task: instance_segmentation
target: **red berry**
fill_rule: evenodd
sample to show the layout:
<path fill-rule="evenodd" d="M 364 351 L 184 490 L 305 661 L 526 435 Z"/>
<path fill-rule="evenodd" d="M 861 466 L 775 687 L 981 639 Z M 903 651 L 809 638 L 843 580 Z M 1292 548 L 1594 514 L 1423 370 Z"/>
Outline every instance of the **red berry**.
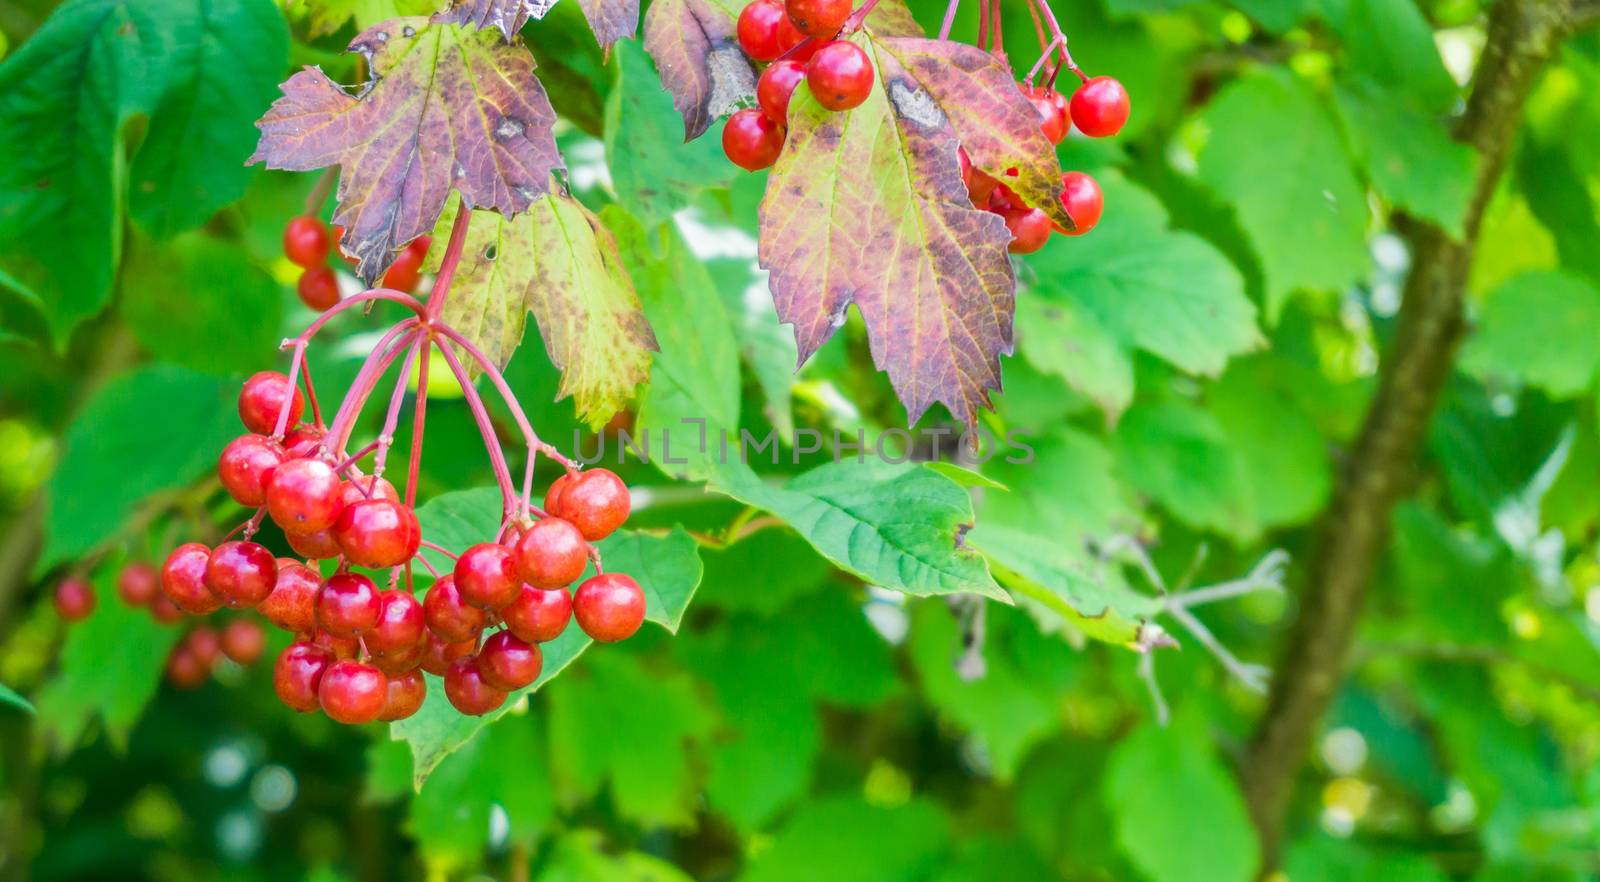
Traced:
<path fill-rule="evenodd" d="M 957 146 L 958 164 L 963 184 L 970 192 L 972 184 L 973 167 L 971 163 L 970 157 L 964 147 Z"/>
<path fill-rule="evenodd" d="M 172 647 L 167 660 L 165 673 L 168 680 L 176 689 L 192 690 L 203 684 L 210 673 L 210 665 L 201 660 L 186 644 L 181 643 Z"/>
<path fill-rule="evenodd" d="M 334 662 L 323 674 L 317 688 L 318 701 L 324 712 L 335 721 L 346 724 L 360 724 L 376 720 L 385 707 L 388 691 L 387 678 L 373 666 L 350 660 Z"/>
<path fill-rule="evenodd" d="M 333 657 L 327 649 L 306 641 L 298 641 L 291 644 L 281 652 L 275 663 L 273 678 L 275 692 L 283 703 L 295 710 L 309 713 L 318 707 L 318 688 L 325 671 L 333 662 Z"/>
<path fill-rule="evenodd" d="M 289 409 L 287 427 L 293 427 L 303 412 L 304 402 L 299 390 L 291 387 L 287 376 L 277 372 L 263 371 L 255 374 L 244 383 L 238 401 L 238 411 L 244 425 L 252 432 L 263 435 L 272 435 L 285 401 L 292 392 L 293 397 Z"/>
<path fill-rule="evenodd" d="M 387 722 L 397 721 L 411 716 L 419 710 L 426 696 L 426 683 L 421 671 L 411 670 L 404 673 L 388 677 L 385 703 L 377 719 Z"/>
<path fill-rule="evenodd" d="M 420 664 L 421 669 L 437 676 L 444 676 L 454 661 L 471 655 L 476 648 L 476 638 L 458 642 L 447 642 L 430 629 L 425 639 L 424 651 Z"/>
<path fill-rule="evenodd" d="M 873 71 L 866 53 L 853 42 L 836 40 L 822 45 L 807 64 L 806 79 L 810 90 L 818 103 L 829 110 L 840 111 L 852 109 L 865 101 L 869 94 L 873 81 Z"/>
<path fill-rule="evenodd" d="M 482 610 L 465 602 L 458 591 L 453 575 L 445 574 L 428 589 L 423 603 L 426 622 L 430 630 L 444 640 L 451 643 L 475 641 L 487 623 L 487 614 Z"/>
<path fill-rule="evenodd" d="M 371 476 L 361 476 L 347 480 L 343 484 L 342 498 L 346 506 L 369 499 L 384 499 L 398 503 L 400 499 L 398 492 L 390 482 L 383 478 L 373 475 Z"/>
<path fill-rule="evenodd" d="M 210 555 L 205 583 L 223 603 L 232 608 L 249 608 L 257 605 L 271 594 L 275 585 L 278 569 L 277 559 L 266 547 L 253 542 L 230 541 L 217 546 Z"/>
<path fill-rule="evenodd" d="M 814 55 L 816 51 L 825 41 L 819 40 L 808 40 L 807 36 L 798 29 L 785 13 L 778 23 L 777 30 L 777 40 L 781 57 L 805 63 Z"/>
<path fill-rule="evenodd" d="M 506 546 L 494 543 L 480 543 L 469 548 L 458 558 L 453 572 L 455 584 L 462 599 L 471 605 L 486 609 L 498 610 L 516 598 L 521 587 L 518 575 L 517 553 Z"/>
<path fill-rule="evenodd" d="M 254 664 L 260 657 L 265 647 L 266 634 L 264 630 L 257 622 L 247 619 L 234 619 L 226 624 L 221 633 L 221 651 L 235 663 L 246 666 Z"/>
<path fill-rule="evenodd" d="M 987 209 L 994 190 L 1001 185 L 996 178 L 977 168 L 972 168 L 968 188 L 969 196 L 974 207 L 981 209 Z"/>
<path fill-rule="evenodd" d="M 420 236 L 407 245 L 394 259 L 384 274 L 381 287 L 407 292 L 413 292 L 420 280 L 421 270 L 431 243 L 431 236 Z"/>
<path fill-rule="evenodd" d="M 808 36 L 820 38 L 828 38 L 838 33 L 852 12 L 851 0 L 786 0 L 786 10 L 788 17 L 798 31 Z"/>
<path fill-rule="evenodd" d="M 327 258 L 330 248 L 330 239 L 328 229 L 319 219 L 309 216 L 300 216 L 292 219 L 286 226 L 283 236 L 283 245 L 286 257 L 292 262 L 304 268 L 313 268 L 322 264 Z"/>
<path fill-rule="evenodd" d="M 631 577 L 617 573 L 604 573 L 584 581 L 575 594 L 573 602 L 575 615 L 581 628 L 596 641 L 607 643 L 620 641 L 634 634 L 640 626 L 645 616 L 646 602 L 642 589 Z"/>
<path fill-rule="evenodd" d="M 792 95 L 799 82 L 805 78 L 805 65 L 791 58 L 772 63 L 761 75 L 756 83 L 756 98 L 764 114 L 772 121 L 781 125 L 786 123 L 786 113 Z"/>
<path fill-rule="evenodd" d="M 265 485 L 272 472 L 285 458 L 281 447 L 263 434 L 245 434 L 234 439 L 226 445 L 219 456 L 217 472 L 220 481 L 233 500 L 247 507 L 259 507 L 265 502 L 266 494 Z"/>
<path fill-rule="evenodd" d="M 566 489 L 572 486 L 582 473 L 574 471 L 564 473 L 551 483 L 544 500 L 544 508 L 547 513 L 553 514 L 557 513 Z"/>
<path fill-rule="evenodd" d="M 332 659 L 336 660 L 355 659 L 360 653 L 360 639 L 353 637 L 337 636 L 324 631 L 316 631 L 312 637 L 312 642 L 317 646 L 327 651 Z"/>
<path fill-rule="evenodd" d="M 749 171 L 755 171 L 769 167 L 775 162 L 783 147 L 783 129 L 757 109 L 747 108 L 736 111 L 726 121 L 722 135 L 722 143 L 726 155 L 731 162 Z"/>
<path fill-rule="evenodd" d="M 426 638 L 406 649 L 390 653 L 372 653 L 369 657 L 369 662 L 387 675 L 392 677 L 418 669 L 424 660 L 427 649 Z"/>
<path fill-rule="evenodd" d="M 378 623 L 381 611 L 377 588 L 371 579 L 358 573 L 337 573 L 325 581 L 316 598 L 316 620 L 319 627 L 335 636 L 354 637 L 372 630 Z"/>
<path fill-rule="evenodd" d="M 1070 102 L 1070 119 L 1080 130 L 1091 137 L 1105 137 L 1117 134 L 1125 124 L 1130 114 L 1130 106 L 1128 94 L 1120 82 L 1108 76 L 1100 76 L 1091 79 L 1082 84 L 1073 95 Z"/>
<path fill-rule="evenodd" d="M 538 647 L 523 640 L 505 629 L 488 636 L 478 654 L 478 668 L 485 682 L 494 687 L 506 690 L 516 690 L 532 684 L 538 677 L 542 666 L 542 654 Z"/>
<path fill-rule="evenodd" d="M 1023 208 L 1022 210 L 1009 212 L 1004 215 L 1005 222 L 1013 237 L 1008 246 L 1009 252 L 1017 254 L 1026 254 L 1039 250 L 1049 238 L 1054 228 L 1049 218 L 1042 210 L 1035 208 Z"/>
<path fill-rule="evenodd" d="M 274 589 L 257 607 L 257 611 L 278 628 L 296 634 L 308 633 L 315 628 L 315 601 L 321 586 L 320 576 L 305 565 L 291 560 L 280 560 Z"/>
<path fill-rule="evenodd" d="M 420 646 L 426 625 L 422 604 L 412 595 L 402 590 L 384 590 L 379 595 L 380 611 L 377 624 L 363 638 L 368 652 L 387 654 L 401 654 Z"/>
<path fill-rule="evenodd" d="M 168 625 L 173 624 L 186 618 L 184 612 L 176 606 L 172 602 L 165 594 L 158 593 L 150 602 L 150 611 L 153 619 L 159 624 Z"/>
<path fill-rule="evenodd" d="M 61 618 L 69 622 L 76 622 L 87 618 L 95 610 L 96 598 L 92 586 L 80 577 L 67 577 L 59 583 L 54 594 L 54 605 Z"/>
<path fill-rule="evenodd" d="M 476 657 L 468 655 L 458 659 L 451 664 L 444 676 L 444 686 L 447 699 L 462 715 L 479 716 L 499 708 L 507 698 L 507 692 L 488 683 L 479 670 Z"/>
<path fill-rule="evenodd" d="M 1099 222 L 1103 208 L 1103 195 L 1098 185 L 1093 178 L 1083 172 L 1073 172 L 1063 173 L 1063 191 L 1061 195 L 1062 205 L 1075 224 L 1075 229 L 1067 232 L 1067 235 L 1082 235 L 1093 229 Z"/>
<path fill-rule="evenodd" d="M 199 626 L 194 628 L 187 634 L 182 642 L 208 669 L 213 666 L 221 650 L 221 642 L 218 633 L 209 627 Z"/>
<path fill-rule="evenodd" d="M 222 601 L 211 592 L 206 583 L 206 572 L 211 550 L 201 543 L 187 543 L 174 549 L 163 566 L 162 575 L 162 589 L 165 596 L 178 608 L 192 615 L 206 615 L 220 608 Z"/>
<path fill-rule="evenodd" d="M 287 433 L 282 443 L 286 459 L 308 458 L 313 456 L 320 445 L 326 431 L 314 426 L 303 425 L 294 428 Z"/>
<path fill-rule="evenodd" d="M 1070 130 L 1071 122 L 1069 115 L 1067 99 L 1055 90 L 1047 86 L 1041 85 L 1032 87 L 1021 87 L 1022 93 L 1032 104 L 1039 115 L 1041 130 L 1052 144 L 1059 144 L 1066 136 Z"/>
<path fill-rule="evenodd" d="M 565 588 L 541 589 L 523 585 L 515 600 L 501 611 L 505 624 L 516 636 L 530 643 L 541 643 L 553 640 L 566 629 L 572 614 L 572 597 Z"/>
<path fill-rule="evenodd" d="M 630 512 L 631 500 L 627 487 L 618 476 L 606 469 L 593 469 L 578 474 L 562 491 L 556 509 L 546 508 L 549 513 L 571 522 L 588 541 L 597 541 L 609 535 L 625 522 Z"/>
<path fill-rule="evenodd" d="M 753 0 L 740 12 L 736 27 L 738 41 L 745 54 L 758 61 L 773 61 L 785 50 L 779 43 L 780 26 L 788 21 L 783 7 L 773 0 Z"/>
<path fill-rule="evenodd" d="M 309 533 L 285 533 L 285 537 L 291 548 L 300 557 L 317 560 L 337 558 L 344 552 L 336 539 L 333 528 Z"/>
<path fill-rule="evenodd" d="M 148 563 L 140 562 L 133 562 L 126 565 L 118 574 L 117 587 L 120 598 L 128 605 L 134 607 L 147 605 L 160 595 L 160 577 L 158 571 Z"/>
<path fill-rule="evenodd" d="M 331 466 L 319 460 L 298 459 L 285 462 L 273 470 L 267 481 L 266 506 L 275 523 L 288 533 L 310 533 L 334 527 L 343 506 L 341 481 Z"/>
<path fill-rule="evenodd" d="M 588 547 L 577 527 L 562 518 L 552 516 L 537 521 L 525 531 L 516 549 L 517 567 L 522 580 L 535 588 L 550 589 L 566 586 L 581 576 L 587 563 Z"/>
<path fill-rule="evenodd" d="M 338 303 L 340 299 L 340 290 L 336 274 L 330 267 L 320 265 L 304 270 L 297 281 L 297 294 L 302 303 L 316 311 L 325 311 Z"/>
<path fill-rule="evenodd" d="M 373 568 L 386 568 L 400 565 L 411 559 L 419 547 L 421 531 L 414 513 L 408 508 L 388 499 L 374 498 L 344 506 L 334 529 L 334 535 L 346 558 L 354 565 Z"/>

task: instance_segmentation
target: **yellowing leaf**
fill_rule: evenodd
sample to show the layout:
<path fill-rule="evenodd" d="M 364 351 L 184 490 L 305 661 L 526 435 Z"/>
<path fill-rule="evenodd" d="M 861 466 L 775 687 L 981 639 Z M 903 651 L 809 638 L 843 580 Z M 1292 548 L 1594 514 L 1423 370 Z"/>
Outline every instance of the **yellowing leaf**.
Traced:
<path fill-rule="evenodd" d="M 785 149 L 770 175 L 761 208 L 759 261 L 771 273 L 770 282 L 780 319 L 794 326 L 800 357 L 807 358 L 843 324 L 847 308 L 854 302 L 865 320 L 875 363 L 886 372 L 913 422 L 937 401 L 969 425 L 1000 384 L 999 355 L 1011 349 L 1015 280 L 1006 249 L 1010 236 L 1000 216 L 972 208 L 958 170 L 956 131 L 937 102 L 880 41 L 858 35 L 875 62 L 879 81 L 864 104 L 847 113 L 829 113 L 804 90 L 797 90 L 789 110 L 789 132 Z"/>
<path fill-rule="evenodd" d="M 442 318 L 503 367 L 522 339 L 528 312 L 533 311 L 552 362 L 563 372 L 557 398 L 573 396 L 579 418 L 594 426 L 603 425 L 649 376 L 650 360 L 658 345 L 617 251 L 616 240 L 597 218 L 572 197 L 552 191 L 512 220 L 487 211 L 475 213 L 469 223 L 463 256 Z M 455 215 L 454 209 L 441 216 L 436 238 L 447 236 Z"/>
<path fill-rule="evenodd" d="M 358 273 L 370 284 L 383 272 L 401 246 L 432 229 L 453 187 L 468 205 L 510 215 L 523 211 L 548 190 L 551 171 L 562 165 L 551 131 L 556 117 L 535 74 L 533 57 L 521 43 L 504 43 L 497 34 L 407 17 L 379 24 L 360 34 L 348 48 L 367 57 L 373 78 L 354 97 L 316 68 L 302 69 L 282 85 L 283 94 L 260 121 L 261 139 L 253 159 L 274 168 L 302 171 L 337 164 L 341 166 L 334 223 L 344 226 L 343 250 L 358 260 Z"/>
<path fill-rule="evenodd" d="M 438 8 L 438 0 L 289 0 L 285 7 L 291 11 L 302 10 L 308 15 L 311 36 L 320 36 L 334 33 L 353 19 L 358 29 L 364 29 L 378 23 L 402 16 L 413 15 L 424 15 Z"/>
<path fill-rule="evenodd" d="M 731 0 L 656 0 L 647 10 L 644 23 L 644 48 L 657 65 L 663 86 L 672 93 L 674 105 L 684 119 L 686 142 L 703 134 L 712 121 L 753 100 L 756 75 L 736 40 L 736 20 L 742 6 Z"/>

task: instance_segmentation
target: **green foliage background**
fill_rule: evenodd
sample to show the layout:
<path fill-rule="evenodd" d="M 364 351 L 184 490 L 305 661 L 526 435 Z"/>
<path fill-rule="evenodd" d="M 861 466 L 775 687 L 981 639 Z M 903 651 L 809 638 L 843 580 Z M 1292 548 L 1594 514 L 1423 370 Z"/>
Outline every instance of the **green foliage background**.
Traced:
<path fill-rule="evenodd" d="M 1167 614 L 1144 567 L 1122 550 L 1141 543 L 1168 585 L 1239 579 L 1274 548 L 1288 551 L 1288 596 L 1262 591 L 1198 610 L 1203 623 L 1244 663 L 1270 664 L 1288 627 L 1317 522 L 1373 391 L 1408 268 L 1407 224 L 1461 231 L 1477 157 L 1448 138 L 1484 39 L 1486 9 L 1474 0 L 1064 0 L 1055 5 L 1079 64 L 1127 84 L 1135 115 L 1120 139 L 1063 143 L 1063 166 L 1093 171 L 1106 190 L 1105 221 L 1086 239 L 1058 238 L 1019 264 L 1017 346 L 988 433 L 1026 438 L 1035 460 L 951 469 L 826 463 L 836 440 L 902 427 L 904 414 L 870 361 L 858 321 L 800 371 L 753 260 L 762 175 L 734 174 L 710 136 L 691 145 L 637 42 L 602 56 L 571 1 L 524 30 L 554 104 L 576 194 L 613 229 L 661 346 L 632 426 L 819 430 L 822 450 L 781 446 L 781 466 L 631 460 L 618 471 L 644 492 L 633 554 L 678 590 L 634 641 L 581 655 L 558 678 L 479 732 L 417 725 L 351 730 L 285 710 L 272 697 L 269 665 L 224 668 L 199 692 L 161 685 L 162 657 L 179 634 L 116 602 L 115 567 L 241 518 L 201 480 L 234 426 L 236 384 L 308 321 L 278 240 L 315 178 L 240 167 L 275 84 L 302 63 L 352 82 L 353 59 L 338 52 L 358 25 L 417 10 L 412 2 L 309 3 L 343 28 L 313 39 L 307 4 L 240 0 L 159 3 L 0 1 L 0 292 L 0 878 L 676 880 L 938 882 L 1045 879 L 1246 882 L 1258 872 L 1257 841 L 1234 770 L 1264 701 Z M 1491 196 L 1468 286 L 1473 330 L 1431 426 L 1415 487 L 1402 507 L 1335 703 L 1298 777 L 1282 871 L 1293 880 L 1600 879 L 1600 569 L 1596 369 L 1600 367 L 1600 40 L 1588 33 L 1570 39 L 1534 85 L 1509 171 Z M 443 511 L 492 481 L 465 406 L 434 403 L 420 490 Z M 507 373 L 544 437 L 592 452 L 536 336 L 529 334 Z M 383 318 L 346 315 L 314 360 L 320 388 L 341 389 Z M 86 565 L 102 598 L 94 618 L 68 632 L 48 603 L 56 579 Z M 1163 727 L 1131 644 L 1155 624 L 1183 646 L 1154 652 L 1153 671 L 1173 715 Z M 1019 67 L 1035 58 L 1024 4 L 1009 4 L 1005 37 Z M 96 52 L 96 33 L 139 27 L 141 53 Z M 47 192 L 27 188 L 44 167 L 69 173 Z M 936 26 L 944 4 L 912 0 L 923 26 Z M 971 38 L 976 8 L 966 8 L 954 33 Z"/>

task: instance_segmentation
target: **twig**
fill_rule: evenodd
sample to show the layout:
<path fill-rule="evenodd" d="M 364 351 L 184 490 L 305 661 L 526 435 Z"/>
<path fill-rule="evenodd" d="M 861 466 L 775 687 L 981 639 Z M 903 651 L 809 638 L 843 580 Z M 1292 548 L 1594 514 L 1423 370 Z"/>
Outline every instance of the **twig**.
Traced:
<path fill-rule="evenodd" d="M 1155 712 L 1157 724 L 1164 727 L 1170 723 L 1170 709 L 1157 679 L 1154 666 L 1154 654 L 1147 652 L 1141 656 L 1137 668 L 1137 674 L 1145 684 Z"/>

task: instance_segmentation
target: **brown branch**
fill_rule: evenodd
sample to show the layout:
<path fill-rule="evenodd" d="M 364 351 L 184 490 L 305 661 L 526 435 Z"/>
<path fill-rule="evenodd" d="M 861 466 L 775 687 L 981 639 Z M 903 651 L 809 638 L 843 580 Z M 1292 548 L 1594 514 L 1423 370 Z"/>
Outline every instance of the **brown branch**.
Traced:
<path fill-rule="evenodd" d="M 1300 611 L 1277 667 L 1268 704 L 1240 767 L 1242 784 L 1261 841 L 1263 876 L 1277 867 L 1286 807 L 1317 727 L 1340 681 L 1366 591 L 1386 542 L 1392 510 L 1410 484 L 1419 444 L 1447 377 L 1463 330 L 1462 297 L 1485 206 L 1496 187 L 1514 139 L 1525 100 L 1537 73 L 1573 25 L 1574 0 L 1501 0 L 1491 13 L 1487 41 L 1468 105 L 1455 133 L 1458 139 L 1476 149 L 1480 160 L 1462 241 L 1456 241 L 1434 226 L 1417 224 L 1409 235 L 1413 260 L 1394 341 L 1383 362 L 1378 389 L 1326 513 L 1300 602 Z"/>

